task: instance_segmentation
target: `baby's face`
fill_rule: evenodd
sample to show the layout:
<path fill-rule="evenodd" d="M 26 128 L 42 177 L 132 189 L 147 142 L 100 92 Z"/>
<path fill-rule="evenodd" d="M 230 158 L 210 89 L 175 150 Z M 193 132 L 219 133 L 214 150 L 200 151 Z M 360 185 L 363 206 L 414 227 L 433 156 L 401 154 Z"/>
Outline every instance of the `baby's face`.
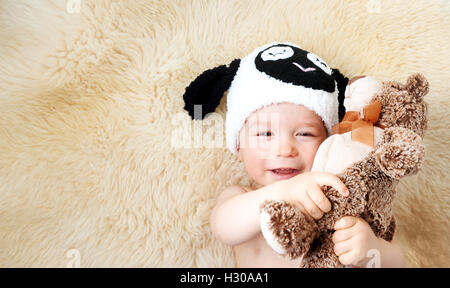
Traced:
<path fill-rule="evenodd" d="M 287 179 L 304 172 L 310 171 L 314 161 L 314 157 L 320 144 L 327 138 L 327 132 L 321 118 L 312 111 L 303 106 L 289 103 L 282 103 L 268 106 L 261 109 L 250 115 L 241 131 L 239 136 L 238 155 L 239 159 L 243 162 L 249 175 L 259 184 L 265 186 L 280 180 Z"/>

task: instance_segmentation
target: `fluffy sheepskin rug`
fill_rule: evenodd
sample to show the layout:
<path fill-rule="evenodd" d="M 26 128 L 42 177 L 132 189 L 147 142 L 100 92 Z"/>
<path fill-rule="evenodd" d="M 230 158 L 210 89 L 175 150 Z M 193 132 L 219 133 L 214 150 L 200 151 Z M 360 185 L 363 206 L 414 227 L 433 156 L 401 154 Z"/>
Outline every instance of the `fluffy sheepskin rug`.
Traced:
<path fill-rule="evenodd" d="M 192 121 L 184 110 L 182 97 L 185 87 L 202 71 L 244 56 L 260 45 L 274 41 L 289 41 L 315 53 L 349 77 L 362 74 L 371 75 L 380 80 L 404 81 L 408 75 L 417 72 L 423 73 L 430 82 L 430 92 L 426 99 L 430 105 L 430 121 L 425 140 L 427 152 L 425 165 L 421 174 L 401 181 L 395 206 L 398 228 L 395 238 L 404 249 L 409 267 L 450 267 L 449 236 L 449 128 L 450 6 L 447 1 L 430 0 L 414 1 L 369 0 L 365 1 L 279 1 L 227 0 L 157 1 L 71 0 L 37 1 L 0 1 L 0 180 L 0 267 L 233 267 L 232 250 L 216 241 L 209 230 L 209 216 L 220 190 L 232 184 L 252 185 L 242 164 L 226 149 L 224 135 L 225 97 L 212 121 Z"/>

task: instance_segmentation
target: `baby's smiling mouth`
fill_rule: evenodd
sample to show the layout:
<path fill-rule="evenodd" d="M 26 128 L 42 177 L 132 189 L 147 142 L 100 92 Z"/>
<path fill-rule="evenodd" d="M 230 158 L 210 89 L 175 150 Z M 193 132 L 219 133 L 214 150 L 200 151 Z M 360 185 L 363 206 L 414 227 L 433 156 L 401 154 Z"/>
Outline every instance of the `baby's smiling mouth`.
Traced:
<path fill-rule="evenodd" d="M 301 173 L 301 171 L 297 169 L 293 168 L 279 168 L 275 169 L 270 169 L 271 174 L 279 179 L 288 179 L 297 175 Z"/>
<path fill-rule="evenodd" d="M 315 71 L 316 69 L 312 67 L 304 68 L 299 64 L 295 62 L 292 63 L 304 72 L 306 72 Z"/>
<path fill-rule="evenodd" d="M 270 170 L 278 174 L 291 174 L 296 172 L 300 170 L 292 168 L 291 168 L 280 168 L 276 169 L 274 169 Z"/>

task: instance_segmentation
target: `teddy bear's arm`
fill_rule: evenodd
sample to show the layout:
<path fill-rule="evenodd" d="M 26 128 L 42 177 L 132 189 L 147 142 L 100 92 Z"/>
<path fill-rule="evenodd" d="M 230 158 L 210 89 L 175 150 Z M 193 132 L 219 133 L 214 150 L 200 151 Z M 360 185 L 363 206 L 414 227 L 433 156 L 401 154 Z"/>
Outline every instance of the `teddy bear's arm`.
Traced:
<path fill-rule="evenodd" d="M 381 170 L 387 175 L 395 179 L 399 179 L 404 176 L 408 175 L 412 175 L 418 172 L 422 166 L 424 159 L 425 149 L 422 143 L 422 140 L 420 136 L 411 130 L 400 127 L 393 127 L 386 129 L 383 135 L 383 142 L 375 151 L 375 158 Z"/>

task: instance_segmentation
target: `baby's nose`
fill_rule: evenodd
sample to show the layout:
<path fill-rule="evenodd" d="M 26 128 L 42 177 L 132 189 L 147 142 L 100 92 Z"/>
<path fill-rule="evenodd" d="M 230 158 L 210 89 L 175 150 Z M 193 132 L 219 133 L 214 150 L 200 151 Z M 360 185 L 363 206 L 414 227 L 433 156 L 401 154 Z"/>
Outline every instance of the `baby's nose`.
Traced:
<path fill-rule="evenodd" d="M 292 140 L 288 139 L 281 139 L 279 145 L 278 143 L 277 156 L 280 157 L 293 157 L 298 155 L 297 150 Z"/>

